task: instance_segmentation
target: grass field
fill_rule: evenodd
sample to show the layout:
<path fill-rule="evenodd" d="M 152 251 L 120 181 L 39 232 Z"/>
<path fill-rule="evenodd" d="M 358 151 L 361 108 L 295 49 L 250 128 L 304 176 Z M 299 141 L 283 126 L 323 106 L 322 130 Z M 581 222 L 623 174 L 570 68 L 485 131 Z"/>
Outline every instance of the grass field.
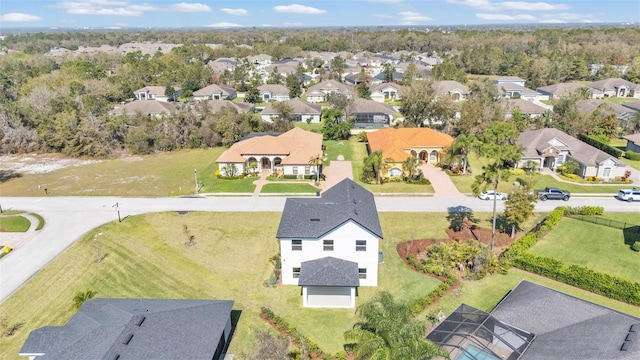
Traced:
<path fill-rule="evenodd" d="M 22 216 L 18 215 L 9 215 L 0 217 L 0 232 L 26 232 L 29 228 L 31 224 L 29 220 Z"/>
<path fill-rule="evenodd" d="M 315 194 L 317 188 L 309 184 L 279 182 L 281 183 L 277 183 L 267 184 L 262 187 L 261 193 L 306 193 Z"/>
<path fill-rule="evenodd" d="M 576 219 L 564 218 L 552 231 L 540 240 L 530 251 L 534 253 L 559 259 L 568 264 L 581 265 L 599 271 L 626 278 L 640 283 L 640 254 L 631 250 L 629 244 L 625 242 L 625 237 L 622 230 L 591 223 Z M 633 224 L 640 225 L 640 216 L 636 213 L 611 213 L 604 217 Z M 635 237 L 640 240 L 640 233 Z"/>

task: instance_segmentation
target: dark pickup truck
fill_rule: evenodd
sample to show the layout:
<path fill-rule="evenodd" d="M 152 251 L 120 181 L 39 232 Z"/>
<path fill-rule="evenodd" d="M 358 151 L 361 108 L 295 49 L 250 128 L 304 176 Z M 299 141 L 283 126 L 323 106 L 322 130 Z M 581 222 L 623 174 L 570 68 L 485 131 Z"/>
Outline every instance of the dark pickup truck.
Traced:
<path fill-rule="evenodd" d="M 547 187 L 543 190 L 536 190 L 536 194 L 540 200 L 545 201 L 549 199 L 552 200 L 561 200 L 568 201 L 570 198 L 570 193 L 571 192 L 552 187 Z"/>

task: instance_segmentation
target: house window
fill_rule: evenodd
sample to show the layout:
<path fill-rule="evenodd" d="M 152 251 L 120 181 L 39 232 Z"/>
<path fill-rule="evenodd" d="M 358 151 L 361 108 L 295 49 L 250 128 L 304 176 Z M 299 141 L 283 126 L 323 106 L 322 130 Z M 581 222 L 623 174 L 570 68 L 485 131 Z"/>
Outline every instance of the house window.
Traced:
<path fill-rule="evenodd" d="M 299 278 L 300 276 L 300 269 L 302 268 L 298 267 L 293 267 L 292 270 L 292 274 L 293 278 Z"/>
<path fill-rule="evenodd" d="M 389 176 L 392 177 L 398 177 L 402 176 L 402 171 L 400 168 L 394 167 L 389 170 Z"/>
<path fill-rule="evenodd" d="M 333 251 L 334 249 L 334 240 L 324 240 L 323 243 L 323 251 Z"/>
<path fill-rule="evenodd" d="M 305 166 L 305 175 L 310 175 L 310 166 Z"/>
<path fill-rule="evenodd" d="M 361 251 L 366 251 L 366 240 L 356 240 L 356 251 L 360 252 Z"/>
<path fill-rule="evenodd" d="M 365 268 L 360 268 L 358 269 L 359 279 L 366 279 L 367 277 L 367 269 Z"/>
<path fill-rule="evenodd" d="M 302 249 L 302 241 L 300 240 L 292 240 L 292 251 L 301 251 Z"/>
<path fill-rule="evenodd" d="M 298 168 L 299 167 L 296 166 L 292 167 L 292 171 L 294 175 L 297 175 L 298 173 Z"/>
<path fill-rule="evenodd" d="M 612 169 L 608 167 L 607 167 L 605 168 L 604 168 L 602 176 L 604 178 L 610 178 L 611 176 L 611 171 Z"/>
<path fill-rule="evenodd" d="M 561 155 L 559 155 L 556 161 L 556 165 L 558 165 L 558 166 L 563 164 L 564 163 L 565 155 L 563 154 Z"/>

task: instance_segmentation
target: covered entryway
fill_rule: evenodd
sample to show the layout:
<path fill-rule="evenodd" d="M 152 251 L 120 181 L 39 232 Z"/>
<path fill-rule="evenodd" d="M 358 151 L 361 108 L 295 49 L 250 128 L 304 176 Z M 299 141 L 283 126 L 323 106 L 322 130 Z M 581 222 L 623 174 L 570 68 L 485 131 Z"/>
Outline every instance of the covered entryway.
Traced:
<path fill-rule="evenodd" d="M 337 258 L 331 257 L 325 257 L 323 258 L 307 261 L 301 263 L 300 272 L 298 283 L 302 287 L 303 307 L 326 308 L 355 308 L 356 289 L 359 285 L 359 274 L 358 263 Z"/>
<path fill-rule="evenodd" d="M 427 151 L 424 150 L 419 153 L 419 159 L 423 161 L 426 161 L 427 159 Z"/>
<path fill-rule="evenodd" d="M 261 169 L 266 170 L 271 170 L 271 160 L 268 158 L 264 157 L 262 158 L 261 159 Z"/>

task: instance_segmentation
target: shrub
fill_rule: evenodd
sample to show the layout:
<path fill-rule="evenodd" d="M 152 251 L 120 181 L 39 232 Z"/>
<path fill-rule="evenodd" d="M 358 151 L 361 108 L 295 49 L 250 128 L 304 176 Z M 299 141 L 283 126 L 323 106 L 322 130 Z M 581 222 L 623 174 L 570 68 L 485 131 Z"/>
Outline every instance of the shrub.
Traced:
<path fill-rule="evenodd" d="M 631 248 L 633 251 L 640 252 L 640 241 L 635 241 L 631 246 Z"/>
<path fill-rule="evenodd" d="M 587 136 L 583 134 L 578 134 L 578 139 L 588 144 L 609 154 L 617 158 L 621 157 L 623 155 L 623 151 L 607 144 L 605 144 L 591 137 Z"/>
<path fill-rule="evenodd" d="M 526 172 L 525 170 L 521 168 L 516 168 L 518 169 L 511 169 L 510 171 L 511 175 L 518 176 L 522 176 L 526 174 Z"/>
<path fill-rule="evenodd" d="M 572 207 L 566 206 L 568 207 L 564 207 L 564 215 L 603 215 L 604 213 L 604 208 L 599 206 L 588 206 L 576 207 Z"/>
<path fill-rule="evenodd" d="M 543 230 L 548 230 L 559 223 L 564 215 L 564 212 L 565 208 L 563 207 L 558 207 L 553 210 L 553 211 L 549 213 L 543 222 L 542 227 Z"/>
<path fill-rule="evenodd" d="M 635 152 L 631 151 L 626 151 L 624 157 L 630 160 L 636 161 L 640 161 L 640 153 Z"/>

